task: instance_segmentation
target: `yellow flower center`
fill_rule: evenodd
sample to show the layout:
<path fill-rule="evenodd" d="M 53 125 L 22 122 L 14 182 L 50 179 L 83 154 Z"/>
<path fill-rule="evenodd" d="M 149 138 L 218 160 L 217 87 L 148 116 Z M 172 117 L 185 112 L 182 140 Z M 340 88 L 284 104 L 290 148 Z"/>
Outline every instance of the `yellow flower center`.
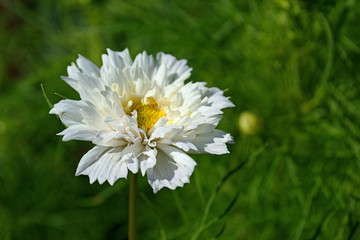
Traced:
<path fill-rule="evenodd" d="M 143 103 L 136 106 L 132 109 L 137 111 L 137 116 L 138 126 L 146 131 L 147 131 L 153 127 L 158 120 L 160 118 L 166 115 L 165 114 L 165 113 L 159 109 L 157 104 L 155 100 L 152 98 L 148 98 L 148 103 Z"/>
<path fill-rule="evenodd" d="M 137 117 L 138 127 L 144 129 L 146 133 L 148 130 L 152 128 L 159 119 L 160 118 L 165 116 L 165 112 L 159 109 L 158 105 L 154 98 L 150 97 L 146 99 L 146 103 L 141 103 L 141 98 L 137 96 L 131 95 L 129 100 L 123 102 L 123 108 L 127 115 L 131 115 L 131 114 L 135 109 L 137 112 Z M 118 84 L 114 83 L 111 86 L 111 90 L 118 93 L 119 96 L 121 96 L 120 91 L 121 90 Z"/>

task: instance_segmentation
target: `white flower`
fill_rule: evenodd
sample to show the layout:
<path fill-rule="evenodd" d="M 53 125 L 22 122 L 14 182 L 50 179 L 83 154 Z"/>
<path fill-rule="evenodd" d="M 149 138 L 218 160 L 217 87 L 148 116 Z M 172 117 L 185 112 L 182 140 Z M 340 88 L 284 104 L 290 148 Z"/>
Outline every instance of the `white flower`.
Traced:
<path fill-rule="evenodd" d="M 96 145 L 82 157 L 76 171 L 76 175 L 88 175 L 91 183 L 97 181 L 101 184 L 107 180 L 112 186 L 118 178 L 127 178 L 128 170 L 134 173 L 141 171 L 142 175 L 147 175 L 148 181 L 155 193 L 163 187 L 174 189 L 189 182 L 196 163 L 187 153 L 200 153 L 223 154 L 228 153 L 226 143 L 232 142 L 232 136 L 220 130 L 215 129 L 222 117 L 221 109 L 234 106 L 223 94 L 218 88 L 207 88 L 204 82 L 184 83 L 190 76 L 191 69 L 187 65 L 186 60 L 178 60 L 172 55 L 161 53 L 157 54 L 156 59 L 145 52 L 137 55 L 134 61 L 130 57 L 128 48 L 121 52 L 114 52 L 108 48 L 108 55 L 102 55 L 103 66 L 99 69 L 95 64 L 80 55 L 76 62 L 77 66 L 73 63 L 67 68 L 69 76 L 61 78 L 79 93 L 81 100 L 75 100 L 65 99 L 54 105 L 49 113 L 58 115 L 67 128 L 58 134 L 63 136 L 63 141 L 74 140 L 90 141 Z"/>

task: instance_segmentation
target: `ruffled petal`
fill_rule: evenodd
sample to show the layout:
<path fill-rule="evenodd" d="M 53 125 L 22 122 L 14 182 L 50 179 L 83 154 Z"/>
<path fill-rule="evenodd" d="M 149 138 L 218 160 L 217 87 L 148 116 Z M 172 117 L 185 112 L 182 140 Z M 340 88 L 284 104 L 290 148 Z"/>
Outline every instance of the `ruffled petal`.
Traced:
<path fill-rule="evenodd" d="M 141 156 L 139 158 L 141 172 L 143 176 L 144 176 L 147 170 L 154 167 L 157 161 L 156 159 L 157 153 L 157 149 L 155 148 L 151 148 L 148 146 L 147 145 L 144 151 L 143 151 Z"/>
<path fill-rule="evenodd" d="M 211 96 L 210 96 L 208 101 L 211 105 L 213 107 L 220 109 L 231 107 L 235 107 L 235 106 L 229 99 L 229 97 L 225 97 L 223 96 L 223 92 L 219 90 L 217 93 Z"/>
<path fill-rule="evenodd" d="M 82 72 L 76 65 L 76 64 L 72 62 L 71 65 L 68 66 L 67 69 L 68 74 L 69 78 L 75 79 L 77 78 L 77 74 Z"/>
<path fill-rule="evenodd" d="M 105 70 L 112 69 L 110 68 L 119 69 L 121 70 L 125 67 L 131 66 L 132 64 L 133 63 L 130 55 L 128 49 L 126 49 L 122 51 L 113 51 L 109 48 L 107 49 L 108 55 L 104 54 L 102 55 L 103 67 Z"/>
<path fill-rule="evenodd" d="M 78 81 L 75 79 L 69 77 L 63 76 L 61 76 L 62 81 L 63 80 L 75 90 L 78 91 Z"/>
<path fill-rule="evenodd" d="M 215 130 L 206 134 L 200 134 L 198 135 L 193 139 L 190 141 L 196 146 L 197 150 L 198 151 L 189 151 L 192 153 L 205 153 L 205 152 L 218 155 L 225 154 L 229 153 L 229 152 L 226 145 L 228 143 L 234 143 L 233 138 L 228 134 L 227 133 L 220 130 L 215 129 Z"/>
<path fill-rule="evenodd" d="M 148 55 L 145 50 L 143 53 L 139 53 L 135 58 L 133 65 L 134 67 L 138 67 L 141 68 L 144 73 L 151 79 L 156 66 L 156 64 L 152 55 Z"/>
<path fill-rule="evenodd" d="M 102 81 L 99 81 L 100 75 L 100 71 L 98 67 L 93 63 L 91 61 L 80 55 L 76 62 L 78 66 L 74 63 L 67 67 L 68 77 L 64 76 L 61 77 L 65 82 L 78 92 L 79 92 L 82 99 L 91 99 L 86 92 L 87 89 L 95 89 L 93 88 L 101 89 L 103 88 Z"/>
<path fill-rule="evenodd" d="M 102 130 L 101 131 L 100 130 L 92 141 L 94 144 L 102 146 L 113 147 L 124 146 L 128 144 L 128 142 L 129 136 L 126 134 L 122 134 L 118 132 L 114 131 L 110 131 Z"/>
<path fill-rule="evenodd" d="M 207 152 L 213 154 L 217 154 L 217 155 L 230 153 L 227 148 L 226 142 L 227 143 L 233 144 L 234 142 L 232 136 L 229 134 L 227 133 L 219 137 L 215 137 L 213 141 L 213 143 L 206 144 L 205 148 L 203 149 Z"/>
<path fill-rule="evenodd" d="M 107 180 L 112 186 L 116 180 L 120 178 L 126 178 L 128 170 L 127 169 L 126 161 L 122 159 L 122 148 L 109 148 L 98 146 L 96 146 L 86 154 L 81 159 L 76 172 L 76 176 L 81 175 L 88 175 L 90 180 L 91 185 L 97 180 L 101 184 Z"/>
<path fill-rule="evenodd" d="M 92 141 L 94 137 L 95 137 L 97 132 L 93 129 L 90 127 L 86 125 L 72 125 L 56 135 L 63 135 L 62 141 L 76 140 L 91 141 Z"/>
<path fill-rule="evenodd" d="M 64 99 L 54 105 L 52 109 L 51 109 L 49 113 L 58 115 L 60 119 L 64 124 L 64 125 L 69 126 L 74 125 L 81 124 L 83 118 L 79 111 L 81 109 L 87 108 L 86 107 L 86 103 L 82 101 L 78 101 L 66 99 Z"/>
<path fill-rule="evenodd" d="M 172 145 L 178 148 L 183 150 L 183 151 L 187 152 L 191 150 L 196 151 L 198 150 L 196 146 L 191 142 L 186 140 L 173 140 L 173 141 Z"/>
<path fill-rule="evenodd" d="M 192 69 L 187 66 L 187 61 L 183 59 L 179 60 L 177 60 L 174 56 L 161 52 L 159 53 L 158 53 L 156 57 L 159 66 L 160 65 L 165 64 L 167 68 L 170 83 L 177 80 L 181 77 L 181 81 L 185 81 L 190 75 L 190 73 Z"/>
<path fill-rule="evenodd" d="M 100 146 L 96 146 L 93 148 L 84 155 L 81 159 L 78 165 L 75 175 L 77 176 L 82 175 L 85 170 L 89 168 L 88 167 L 92 165 L 97 161 L 98 161 L 104 152 L 110 148 Z"/>
<path fill-rule="evenodd" d="M 166 65 L 163 64 L 162 63 L 156 71 L 153 77 L 153 81 L 156 83 L 159 88 L 163 88 L 164 86 L 168 84 L 168 80 L 167 71 Z"/>
<path fill-rule="evenodd" d="M 143 147 L 138 143 L 134 143 L 136 144 L 133 144 L 126 146 L 122 152 L 122 159 L 127 163 L 127 167 L 131 172 L 135 174 L 138 172 L 139 168 L 139 163 L 138 158 L 137 158 Z"/>
<path fill-rule="evenodd" d="M 85 72 L 90 75 L 98 77 L 100 76 L 100 71 L 98 67 L 92 62 L 86 58 L 79 54 L 79 58 L 76 61 L 77 64 L 82 71 L 83 72 Z"/>
<path fill-rule="evenodd" d="M 175 189 L 177 187 L 183 187 L 184 183 L 190 182 L 190 177 L 194 169 L 196 162 L 192 158 L 182 151 L 174 147 L 166 145 L 159 144 L 158 146 L 157 161 L 155 166 L 147 170 L 148 183 L 152 186 L 154 193 L 155 193 L 164 187 L 171 189 Z"/>
<path fill-rule="evenodd" d="M 149 139 L 149 142 L 154 142 L 162 144 L 166 144 L 170 145 L 172 143 L 172 139 L 179 135 L 183 130 L 183 128 L 176 125 L 169 125 L 167 126 L 159 127 L 154 130 L 151 135 Z"/>

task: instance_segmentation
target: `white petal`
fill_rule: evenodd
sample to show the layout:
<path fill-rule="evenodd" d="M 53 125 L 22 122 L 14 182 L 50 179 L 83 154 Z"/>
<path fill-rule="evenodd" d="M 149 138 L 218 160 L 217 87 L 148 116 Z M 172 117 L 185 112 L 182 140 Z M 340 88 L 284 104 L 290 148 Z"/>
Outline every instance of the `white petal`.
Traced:
<path fill-rule="evenodd" d="M 166 65 L 165 64 L 161 64 L 159 68 L 157 70 L 153 78 L 153 81 L 155 81 L 157 85 L 161 88 L 166 85 L 168 84 L 168 80 L 167 73 Z"/>
<path fill-rule="evenodd" d="M 125 64 L 125 66 L 130 66 L 134 63 L 133 62 L 128 49 L 127 48 L 122 51 L 115 52 L 120 56 L 121 56 Z"/>
<path fill-rule="evenodd" d="M 68 76 L 73 79 L 76 79 L 77 78 L 77 74 L 82 72 L 81 71 L 78 67 L 77 67 L 75 63 L 71 63 L 71 65 L 67 67 Z"/>
<path fill-rule="evenodd" d="M 125 66 L 124 60 L 123 59 L 120 55 L 113 51 L 109 49 L 107 49 L 108 54 L 109 58 L 106 57 L 106 55 L 102 55 L 104 64 L 110 64 L 115 69 L 119 68 L 120 70 L 124 68 Z"/>
<path fill-rule="evenodd" d="M 117 161 L 110 171 L 110 173 L 108 177 L 108 181 L 112 186 L 115 182 L 115 181 L 119 179 L 120 178 L 127 178 L 128 170 L 126 162 L 122 161 Z"/>
<path fill-rule="evenodd" d="M 202 106 L 196 110 L 201 113 L 202 113 L 202 115 L 206 117 L 210 117 L 215 115 L 219 115 L 223 113 L 222 111 L 217 108 L 209 106 Z"/>
<path fill-rule="evenodd" d="M 174 147 L 169 146 L 160 144 L 158 146 L 157 161 L 155 166 L 147 170 L 148 182 L 152 186 L 154 193 L 160 190 L 161 188 L 166 187 L 171 189 L 175 189 L 177 187 L 183 187 L 184 183 L 188 183 L 190 181 L 190 177 L 196 164 L 196 163 L 192 158 L 182 151 Z"/>
<path fill-rule="evenodd" d="M 129 170 L 133 173 L 137 173 L 139 169 L 139 165 L 138 160 L 134 153 L 133 152 L 133 146 L 129 145 L 130 146 L 125 147 L 124 151 L 122 153 L 122 158 L 125 163 L 126 161 L 126 165 Z"/>
<path fill-rule="evenodd" d="M 96 177 L 99 183 L 101 184 L 108 180 L 110 177 L 110 172 L 117 162 L 121 161 L 121 152 L 117 150 L 115 151 L 111 151 L 107 152 L 101 157 L 97 163 L 98 167 L 98 170 L 92 172 L 97 173 L 97 177 Z"/>
<path fill-rule="evenodd" d="M 87 100 L 95 104 L 99 102 L 100 102 L 101 98 L 102 98 L 100 93 L 100 89 L 96 88 L 90 88 L 86 83 L 84 84 L 79 84 L 78 91 L 81 99 L 83 100 Z"/>
<path fill-rule="evenodd" d="M 84 155 L 81 159 L 78 165 L 76 172 L 76 176 L 82 175 L 85 170 L 90 166 L 94 164 L 102 155 L 108 148 L 106 147 L 96 146 L 93 148 Z"/>
<path fill-rule="evenodd" d="M 75 125 L 77 124 L 81 124 L 83 118 L 79 111 L 79 110 L 84 108 L 86 107 L 86 103 L 82 101 L 78 101 L 66 99 L 64 99 L 54 105 L 54 106 L 50 111 L 49 113 L 58 115 L 63 123 L 67 126 Z"/>
<path fill-rule="evenodd" d="M 88 100 L 95 104 L 102 98 L 100 93 L 104 88 L 101 81 L 97 80 L 90 76 L 84 74 L 78 73 L 77 75 L 78 83 L 77 90 L 82 100 Z"/>
<path fill-rule="evenodd" d="M 225 97 L 219 94 L 212 96 L 209 99 L 209 103 L 211 103 L 211 106 L 216 108 L 221 109 L 231 107 L 235 107 L 235 105 L 230 101 L 228 97 Z"/>
<path fill-rule="evenodd" d="M 186 80 L 190 75 L 191 67 L 190 69 L 187 65 L 187 61 L 182 59 L 183 60 L 177 60 L 174 56 L 161 52 L 157 54 L 156 58 L 159 65 L 164 64 L 165 64 L 168 70 L 168 73 L 170 80 L 176 80 L 181 76 L 183 77 L 182 81 Z"/>
<path fill-rule="evenodd" d="M 214 138 L 214 143 L 207 144 L 204 149 L 207 152 L 213 154 L 217 154 L 217 155 L 229 153 L 228 149 L 227 148 L 226 143 L 233 143 L 233 138 L 229 135 L 231 134 L 226 134 L 222 137 L 218 137 Z"/>
<path fill-rule="evenodd" d="M 92 142 L 97 145 L 105 146 L 110 147 L 117 147 L 127 145 L 128 143 L 129 136 L 125 134 L 121 134 L 121 133 L 114 131 L 112 131 L 100 130 L 95 137 Z"/>
<path fill-rule="evenodd" d="M 132 173 L 136 174 L 139 170 L 139 163 L 138 158 L 134 157 L 133 157 L 129 159 L 127 159 L 127 167 Z"/>
<path fill-rule="evenodd" d="M 56 135 L 63 135 L 62 141 L 76 140 L 91 141 L 96 135 L 96 131 L 88 126 L 86 125 L 72 125 Z"/>
<path fill-rule="evenodd" d="M 172 145 L 176 146 L 176 147 L 181 149 L 185 151 L 186 152 L 188 152 L 190 149 L 196 151 L 198 150 L 194 144 L 189 141 L 183 140 L 175 140 Z"/>
<path fill-rule="evenodd" d="M 155 130 L 156 129 L 160 127 L 164 127 L 166 124 L 168 120 L 167 118 L 160 118 L 155 124 L 149 131 L 150 132 L 148 132 L 151 137 L 152 134 Z"/>
<path fill-rule="evenodd" d="M 180 134 L 183 130 L 183 128 L 176 125 L 167 125 L 169 126 L 160 127 L 156 128 L 152 133 L 149 139 L 149 142 L 151 142 L 156 140 L 157 143 L 167 144 L 171 144 L 172 143 L 172 139 Z"/>
<path fill-rule="evenodd" d="M 192 68 L 191 68 L 186 71 L 182 73 L 180 73 L 174 76 L 178 76 L 177 77 L 177 78 L 175 77 L 175 79 L 173 83 L 172 84 L 182 83 L 191 76 L 191 74 Z M 169 79 L 171 79 L 171 75 L 169 73 Z"/>
<path fill-rule="evenodd" d="M 126 178 L 127 172 L 126 164 L 121 157 L 122 148 L 109 148 L 96 146 L 86 154 L 83 157 L 80 162 L 77 170 L 76 175 L 88 175 L 90 179 L 90 184 L 97 180 L 101 184 L 108 180 L 111 185 L 119 178 Z"/>
<path fill-rule="evenodd" d="M 79 66 L 82 71 L 82 72 L 86 72 L 90 75 L 94 74 L 94 76 L 100 77 L 100 72 L 98 67 L 92 62 L 86 58 L 79 54 L 79 57 L 76 61 L 77 65 Z"/>
<path fill-rule="evenodd" d="M 143 176 L 144 176 L 146 172 L 149 168 L 153 168 L 155 166 L 156 162 L 157 149 L 156 148 L 152 149 L 148 146 L 146 146 L 146 149 L 139 158 L 141 172 Z"/>
<path fill-rule="evenodd" d="M 152 55 L 147 55 L 146 51 L 143 51 L 143 53 L 138 54 L 135 58 L 133 65 L 142 69 L 142 70 L 150 79 L 152 76 L 153 72 L 155 68 L 155 63 L 154 59 Z"/>
<path fill-rule="evenodd" d="M 135 140 L 132 144 L 128 144 L 124 149 L 122 152 L 122 160 L 127 162 L 127 166 L 130 171 L 134 173 L 134 174 L 138 172 L 139 168 L 139 162 L 138 158 L 141 154 L 144 148 L 144 146 L 142 143 L 142 139 L 139 137 L 135 139 Z"/>
<path fill-rule="evenodd" d="M 205 152 L 219 155 L 229 153 L 228 149 L 227 148 L 226 143 L 233 143 L 233 140 L 231 136 L 225 132 L 215 129 L 214 131 L 209 133 L 205 134 L 198 135 L 193 139 L 191 141 L 197 148 L 198 149 L 197 153 L 205 153 Z M 197 152 L 191 151 L 191 153 L 195 153 Z"/>
<path fill-rule="evenodd" d="M 111 49 L 107 49 L 108 55 L 102 54 L 103 66 L 106 68 L 108 68 L 111 64 L 114 69 L 118 68 L 121 70 L 125 67 L 133 65 L 132 64 L 132 60 L 130 55 L 128 49 L 124 49 L 126 50 L 120 52 L 118 51 L 112 51 Z"/>
<path fill-rule="evenodd" d="M 63 80 L 75 90 L 78 91 L 78 81 L 75 79 L 69 77 L 63 76 L 61 76 L 62 81 Z"/>
<path fill-rule="evenodd" d="M 86 90 L 89 89 L 93 89 L 103 90 L 103 87 L 104 89 L 101 79 L 100 81 L 98 77 L 91 76 L 86 73 L 87 74 L 79 73 L 78 72 L 77 77 L 78 88 L 80 88 L 80 87 Z"/>
<path fill-rule="evenodd" d="M 218 88 L 215 87 L 211 88 L 206 88 L 204 87 L 203 91 L 205 95 L 209 97 L 208 101 L 211 105 L 213 107 L 217 107 L 215 108 L 221 109 L 229 107 L 233 107 L 235 106 L 229 99 L 229 97 L 227 97 L 223 96 L 223 91 L 222 91 Z"/>
<path fill-rule="evenodd" d="M 94 128 L 94 129 L 105 130 L 108 128 L 104 120 L 98 110 L 96 106 L 94 106 L 91 102 L 87 101 L 83 101 L 87 104 L 82 108 L 78 110 L 81 114 L 84 120 L 83 122 L 84 122 L 88 125 Z"/>

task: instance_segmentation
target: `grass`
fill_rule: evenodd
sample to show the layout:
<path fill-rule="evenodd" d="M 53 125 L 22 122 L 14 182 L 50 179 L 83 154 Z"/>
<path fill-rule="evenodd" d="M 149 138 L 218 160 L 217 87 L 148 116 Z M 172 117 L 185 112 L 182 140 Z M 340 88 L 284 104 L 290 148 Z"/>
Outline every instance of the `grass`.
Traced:
<path fill-rule="evenodd" d="M 0 42 L 2 46 L 0 64 L 0 239 L 127 239 L 127 223 L 128 180 L 119 180 L 114 186 L 94 184 L 90 185 L 86 177 L 75 177 L 74 173 L 80 157 L 91 148 L 91 144 L 73 141 L 64 143 L 55 134 L 63 129 L 60 121 L 48 113 L 49 107 L 42 93 L 41 83 L 51 103 L 57 103 L 63 96 L 78 99 L 76 93 L 60 79 L 59 75 L 66 75 L 66 66 L 76 59 L 78 53 L 101 65 L 101 55 L 106 49 L 121 50 L 127 46 L 133 56 L 144 50 L 152 54 L 162 51 L 187 59 L 193 69 L 191 81 L 206 81 L 208 85 L 225 89 L 237 107 L 225 111 L 219 128 L 231 133 L 237 143 L 229 147 L 231 154 L 221 156 L 193 155 L 198 164 L 189 184 L 175 191 L 163 190 L 154 195 L 145 178 L 139 178 L 138 233 L 140 239 L 353 239 L 360 239 L 360 189 L 360 75 L 358 69 L 360 62 L 360 32 L 358 25 L 360 6 L 356 0 L 339 1 L 251 0 L 194 1 L 138 0 L 130 1 L 61 0 L 56 2 L 27 0 L 13 1 L 0 1 Z M 262 127 L 256 135 L 244 135 L 238 128 L 238 116 L 245 111 L 251 111 L 262 121 Z"/>

